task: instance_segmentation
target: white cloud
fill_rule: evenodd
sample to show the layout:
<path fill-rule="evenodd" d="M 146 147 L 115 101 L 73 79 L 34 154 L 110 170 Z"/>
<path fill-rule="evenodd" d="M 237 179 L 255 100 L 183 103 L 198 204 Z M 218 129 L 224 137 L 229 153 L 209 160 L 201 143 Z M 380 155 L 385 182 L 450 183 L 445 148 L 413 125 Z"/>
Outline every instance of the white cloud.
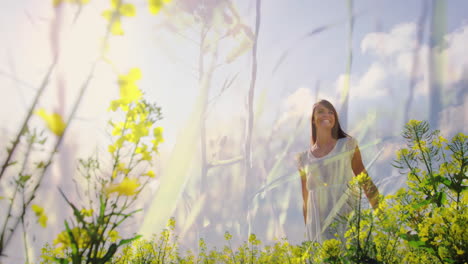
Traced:
<path fill-rule="evenodd" d="M 394 56 L 396 57 L 395 62 L 395 69 L 398 70 L 398 73 L 405 77 L 413 76 L 415 78 L 421 77 L 425 74 L 427 74 L 427 69 L 428 55 L 429 49 L 427 45 L 421 45 L 417 51 L 417 61 L 414 61 L 415 57 L 415 50 L 409 51 L 404 51 Z M 417 62 L 416 72 L 412 73 L 413 69 L 413 63 Z"/>
<path fill-rule="evenodd" d="M 385 90 L 383 89 L 384 81 L 387 75 L 386 71 L 383 66 L 379 63 L 373 63 L 370 67 L 366 73 L 362 77 L 359 81 L 358 85 L 355 89 L 357 93 L 361 94 L 372 94 L 375 96 L 380 96 L 384 94 Z"/>
<path fill-rule="evenodd" d="M 404 23 L 396 26 L 388 33 L 376 32 L 368 34 L 365 36 L 361 43 L 361 51 L 364 53 L 373 53 L 381 57 L 387 57 L 392 56 L 402 51 L 410 51 L 414 48 L 415 44 L 415 38 L 416 28 L 417 28 L 415 23 Z"/>
<path fill-rule="evenodd" d="M 294 93 L 290 95 L 285 99 L 283 103 L 283 107 L 284 111 L 278 122 L 280 124 L 286 120 L 293 118 L 301 117 L 308 114 L 311 110 L 313 103 L 313 97 L 310 89 L 303 87 L 299 87 Z"/>
<path fill-rule="evenodd" d="M 350 94 L 354 99 L 358 99 L 379 97 L 385 95 L 385 81 L 388 74 L 382 64 L 376 62 L 372 64 L 366 72 L 361 76 L 353 75 L 349 78 Z M 347 74 L 343 74 L 338 77 L 335 83 L 336 90 L 342 91 L 346 81 L 347 81 Z"/>
<path fill-rule="evenodd" d="M 452 33 L 446 34 L 445 40 L 447 43 L 447 48 L 445 51 L 446 58 L 448 63 L 447 78 L 447 83 L 453 83 L 468 78 L 466 73 L 468 70 L 468 52 L 467 48 L 468 42 L 468 25 L 466 25 Z"/>
<path fill-rule="evenodd" d="M 397 25 L 388 32 L 375 32 L 367 34 L 363 39 L 361 43 L 361 49 L 363 53 L 374 54 L 374 61 L 362 75 L 353 74 L 350 78 L 350 92 L 353 97 L 364 99 L 376 98 L 387 95 L 390 92 L 387 87 L 393 87 L 402 83 L 409 83 L 409 77 L 416 78 L 415 87 L 415 96 L 427 96 L 429 84 L 430 76 L 428 61 L 430 55 L 430 48 L 426 45 L 420 45 L 417 51 L 416 71 L 413 74 L 413 65 L 415 61 L 416 24 L 412 23 L 405 23 Z M 445 48 L 439 54 L 442 59 L 442 76 L 445 89 L 452 89 L 455 83 L 468 78 L 468 51 L 466 48 L 468 41 L 468 25 L 467 25 L 445 36 Z M 341 91 L 347 75 L 341 74 L 335 82 L 337 90 Z M 407 94 L 399 92 L 392 94 L 405 95 Z"/>

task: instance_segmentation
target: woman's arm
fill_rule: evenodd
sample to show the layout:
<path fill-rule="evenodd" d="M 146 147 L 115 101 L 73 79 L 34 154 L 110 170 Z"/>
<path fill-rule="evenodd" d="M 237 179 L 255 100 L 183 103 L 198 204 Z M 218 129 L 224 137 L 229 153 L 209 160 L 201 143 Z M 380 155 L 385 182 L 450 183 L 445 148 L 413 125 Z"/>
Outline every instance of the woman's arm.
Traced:
<path fill-rule="evenodd" d="M 362 186 L 364 190 L 365 194 L 369 201 L 373 209 L 376 209 L 378 206 L 379 192 L 377 188 L 373 182 L 372 181 L 370 177 L 369 176 L 369 181 L 367 182 Z M 363 166 L 361 155 L 358 146 L 356 145 L 355 151 L 352 160 L 352 168 L 355 175 L 358 175 L 363 172 L 367 175 L 367 171 L 365 169 L 364 164 Z"/>

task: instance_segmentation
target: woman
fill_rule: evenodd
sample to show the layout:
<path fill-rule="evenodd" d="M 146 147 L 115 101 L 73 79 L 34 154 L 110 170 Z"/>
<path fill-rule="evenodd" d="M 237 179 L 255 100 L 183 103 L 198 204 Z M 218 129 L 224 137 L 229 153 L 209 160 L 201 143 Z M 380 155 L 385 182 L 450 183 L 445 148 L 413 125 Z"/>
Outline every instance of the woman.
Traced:
<path fill-rule="evenodd" d="M 357 200 L 350 197 L 348 187 L 349 180 L 362 172 L 367 173 L 362 162 L 361 155 L 356 140 L 342 131 L 335 109 L 331 103 L 326 100 L 322 100 L 313 105 L 311 121 L 311 145 L 309 149 L 299 154 L 297 159 L 299 172 L 301 177 L 302 192 L 304 201 L 303 210 L 304 219 L 306 226 L 306 232 L 308 240 L 320 242 L 327 239 L 334 238 L 334 231 L 343 232 L 347 229 L 345 224 L 337 225 L 334 230 L 330 225 L 337 216 L 349 214 L 353 206 L 352 202 Z M 379 194 L 375 185 L 370 181 L 362 186 L 372 207 L 376 209 Z"/>

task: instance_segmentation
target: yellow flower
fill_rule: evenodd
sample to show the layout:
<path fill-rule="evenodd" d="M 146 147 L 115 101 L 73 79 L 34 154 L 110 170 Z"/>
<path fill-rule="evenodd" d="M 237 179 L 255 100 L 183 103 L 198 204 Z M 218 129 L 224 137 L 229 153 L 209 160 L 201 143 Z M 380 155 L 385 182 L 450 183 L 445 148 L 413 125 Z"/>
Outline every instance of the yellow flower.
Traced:
<path fill-rule="evenodd" d="M 115 112 L 122 104 L 121 100 L 119 99 L 117 100 L 115 100 L 111 101 L 111 104 L 109 108 L 107 109 L 110 110 L 111 110 Z"/>
<path fill-rule="evenodd" d="M 137 179 L 131 179 L 127 177 L 123 179 L 123 181 L 119 184 L 112 184 L 111 186 L 107 187 L 105 191 L 108 195 L 112 193 L 116 192 L 120 195 L 124 195 L 129 196 L 136 194 L 137 190 L 140 185 Z"/>
<path fill-rule="evenodd" d="M 47 226 L 47 222 L 48 218 L 45 214 L 41 214 L 38 219 L 39 224 L 44 228 Z"/>
<path fill-rule="evenodd" d="M 407 156 L 409 154 L 409 150 L 405 148 L 398 150 L 396 154 L 397 154 L 397 159 L 399 160 L 403 158 L 401 157 Z"/>
<path fill-rule="evenodd" d="M 85 229 L 83 229 L 78 227 L 74 227 L 71 231 L 73 237 L 76 242 L 80 248 L 84 247 L 89 243 L 90 239 Z M 71 244 L 71 240 L 69 235 L 67 231 L 63 231 L 56 236 L 58 237 L 54 239 L 54 245 L 58 245 L 61 244 L 61 249 L 68 248 Z"/>
<path fill-rule="evenodd" d="M 40 225 L 45 228 L 47 226 L 47 222 L 48 218 L 44 211 L 44 209 L 40 206 L 36 204 L 33 204 L 31 207 L 37 217 L 37 220 Z"/>
<path fill-rule="evenodd" d="M 54 240 L 54 245 L 62 244 L 64 247 L 68 247 L 70 244 L 70 240 L 67 232 L 66 231 L 62 231 L 62 232 L 58 234 L 56 238 Z"/>
<path fill-rule="evenodd" d="M 122 133 L 122 132 L 125 128 L 125 123 L 123 122 L 119 122 L 115 124 L 113 124 L 114 130 L 113 128 L 112 135 L 114 136 L 123 134 Z"/>
<path fill-rule="evenodd" d="M 115 230 L 111 230 L 108 235 L 109 236 L 109 240 L 112 242 L 116 242 L 117 240 L 121 238 L 121 237 L 117 231 Z"/>
<path fill-rule="evenodd" d="M 426 152 L 428 151 L 427 142 L 423 140 L 418 140 L 420 141 L 414 141 L 413 144 L 414 144 L 412 148 L 414 150 L 421 150 L 422 152 Z"/>
<path fill-rule="evenodd" d="M 49 130 L 51 130 L 55 135 L 60 136 L 62 135 L 64 130 L 65 130 L 66 125 L 63 120 L 61 116 L 57 113 L 53 113 L 51 114 L 47 113 L 44 109 L 40 109 L 36 111 L 36 114 L 44 120 Z"/>
<path fill-rule="evenodd" d="M 92 216 L 93 212 L 94 212 L 93 209 L 88 209 L 90 210 L 86 209 L 83 209 L 80 211 L 83 216 Z"/>
<path fill-rule="evenodd" d="M 154 171 L 151 170 L 149 171 L 145 174 L 143 174 L 149 177 L 152 178 L 156 177 L 155 176 L 155 175 Z"/>
<path fill-rule="evenodd" d="M 120 92 L 121 100 L 122 100 L 127 104 L 138 101 L 141 98 L 142 94 L 141 92 L 135 83 L 137 81 L 141 79 L 141 72 L 139 68 L 132 68 L 127 75 L 123 75 L 119 76 L 119 80 L 118 81 L 120 88 Z"/>
<path fill-rule="evenodd" d="M 135 103 L 142 97 L 142 93 L 136 84 L 136 80 L 137 81 L 141 79 L 141 71 L 137 68 L 132 68 L 127 75 L 120 75 L 118 79 L 118 83 L 120 88 L 120 98 L 112 101 L 110 106 L 108 110 L 116 111 L 119 107 L 124 111 L 129 111 L 128 104 L 133 102 Z M 123 126 L 123 121 L 121 124 L 113 125 L 114 127 L 113 135 L 119 134 L 119 130 L 121 133 Z M 131 113 L 128 114 L 131 115 Z"/>
<path fill-rule="evenodd" d="M 130 170 L 127 168 L 126 168 L 125 164 L 121 162 L 121 164 L 120 162 L 117 166 L 117 170 L 120 172 L 122 172 L 126 174 L 129 173 Z"/>
<path fill-rule="evenodd" d="M 130 169 L 126 168 L 125 164 L 123 163 L 118 163 L 115 170 L 113 171 L 112 175 L 112 179 L 114 179 L 118 176 L 116 175 L 121 172 L 125 174 L 125 175 L 129 173 L 130 171 Z"/>
<path fill-rule="evenodd" d="M 145 123 L 142 123 L 138 124 L 133 124 L 131 125 L 131 129 L 132 133 L 129 136 L 129 141 L 134 143 L 138 142 L 141 138 L 147 136 L 149 133 L 147 126 Z M 149 125 L 151 125 L 150 123 Z"/>
<path fill-rule="evenodd" d="M 31 207 L 31 209 L 35 212 L 36 216 L 39 216 L 44 213 L 44 209 L 40 206 L 36 204 L 33 204 Z"/>
<path fill-rule="evenodd" d="M 173 0 L 149 0 L 149 9 L 151 13 L 155 15 L 159 13 L 162 8 L 164 4 L 171 2 Z"/>
<path fill-rule="evenodd" d="M 229 241 L 230 240 L 232 239 L 232 235 L 228 232 L 226 231 L 224 236 L 225 240 Z"/>
<path fill-rule="evenodd" d="M 151 141 L 153 145 L 152 150 L 156 152 L 157 154 L 158 150 L 158 145 L 163 142 L 164 142 L 164 139 L 162 135 L 163 129 L 162 127 L 155 127 L 153 131 L 154 139 Z"/>
<path fill-rule="evenodd" d="M 463 255 L 464 254 L 464 250 L 460 249 L 456 246 L 455 247 L 456 251 L 458 255 Z"/>
<path fill-rule="evenodd" d="M 323 259 L 327 259 L 337 257 L 339 257 L 341 250 L 341 242 L 335 239 L 330 239 L 323 242 L 322 250 L 321 254 Z"/>
<path fill-rule="evenodd" d="M 161 127 L 156 127 L 155 129 L 154 127 L 153 133 L 154 137 L 158 138 L 162 138 L 162 136 L 163 128 Z"/>
<path fill-rule="evenodd" d="M 408 125 L 413 127 L 417 126 L 422 123 L 422 121 L 414 120 L 410 120 L 408 123 Z"/>
<path fill-rule="evenodd" d="M 125 34 L 121 26 L 121 19 L 120 21 L 121 16 L 133 17 L 136 13 L 136 10 L 133 4 L 126 3 L 122 3 L 122 1 L 120 0 L 111 0 L 112 8 L 103 12 L 102 15 L 105 19 L 112 23 L 110 26 L 110 30 L 113 35 L 121 35 Z"/>
<path fill-rule="evenodd" d="M 116 149 L 114 145 L 109 145 L 108 148 L 108 152 L 112 154 L 114 153 Z"/>

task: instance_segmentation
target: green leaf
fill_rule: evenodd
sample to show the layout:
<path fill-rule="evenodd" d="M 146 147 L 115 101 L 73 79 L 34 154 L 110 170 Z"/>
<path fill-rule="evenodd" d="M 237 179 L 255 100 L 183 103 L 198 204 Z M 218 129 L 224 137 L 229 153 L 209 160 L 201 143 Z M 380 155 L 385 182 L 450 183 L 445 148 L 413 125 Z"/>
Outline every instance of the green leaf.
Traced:
<path fill-rule="evenodd" d="M 29 174 L 25 175 L 20 175 L 19 179 L 19 183 L 22 185 L 24 185 L 31 177 L 31 175 Z"/>
<path fill-rule="evenodd" d="M 422 207 L 431 203 L 431 201 L 429 200 L 424 200 L 420 202 L 412 205 L 412 208 L 417 209 L 421 208 Z"/>
<path fill-rule="evenodd" d="M 105 204 L 103 195 L 101 195 L 100 198 L 100 207 L 99 218 L 101 221 L 104 217 L 105 213 Z"/>
<path fill-rule="evenodd" d="M 11 166 L 17 164 L 17 161 L 13 161 L 9 162 L 6 166 L 6 167 Z"/>
<path fill-rule="evenodd" d="M 120 240 L 120 241 L 118 245 L 119 248 L 121 246 L 127 244 L 136 240 L 142 237 L 142 235 L 136 235 L 135 237 L 127 239 L 124 239 Z"/>
<path fill-rule="evenodd" d="M 426 243 L 425 245 L 425 242 L 421 241 L 417 240 L 419 241 L 409 241 L 409 244 L 412 246 L 417 248 L 418 247 L 425 247 Z"/>
<path fill-rule="evenodd" d="M 446 204 L 447 202 L 447 196 L 446 192 L 441 192 L 440 194 L 440 198 L 441 204 Z"/>
<path fill-rule="evenodd" d="M 44 168 L 45 167 L 45 163 L 42 161 L 38 163 L 37 162 L 36 167 L 39 169 Z"/>

